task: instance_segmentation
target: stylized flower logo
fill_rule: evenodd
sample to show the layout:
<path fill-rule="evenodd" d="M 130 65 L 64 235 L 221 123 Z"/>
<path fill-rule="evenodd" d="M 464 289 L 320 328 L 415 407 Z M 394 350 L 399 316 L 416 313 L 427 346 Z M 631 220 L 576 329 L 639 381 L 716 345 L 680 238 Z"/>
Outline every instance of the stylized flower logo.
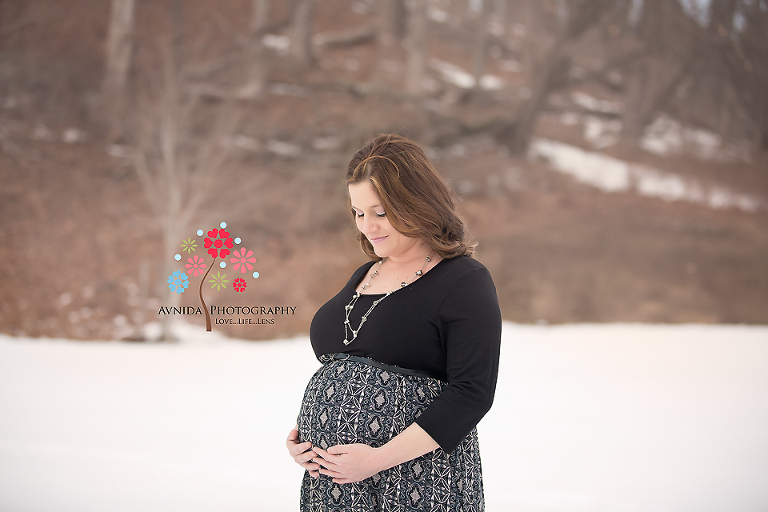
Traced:
<path fill-rule="evenodd" d="M 170 289 L 178 294 L 182 293 L 188 288 L 189 284 L 188 276 L 184 273 L 179 271 L 174 271 L 168 278 L 167 282 Z"/>
<path fill-rule="evenodd" d="M 206 263 L 205 265 L 204 259 L 196 255 L 195 254 L 192 258 L 188 258 L 185 266 L 190 274 L 194 277 L 196 277 L 205 273 Z"/>
<path fill-rule="evenodd" d="M 253 251 L 242 247 L 239 251 L 235 250 L 231 259 L 230 257 L 230 262 L 234 264 L 233 269 L 237 271 L 238 269 L 241 273 L 245 273 L 254 269 L 252 263 L 255 263 L 256 259 L 253 255 Z"/>
<path fill-rule="evenodd" d="M 186 240 L 182 241 L 181 248 L 182 246 L 182 250 L 188 252 L 188 253 L 195 252 L 197 247 L 196 240 L 192 240 L 191 237 Z"/>
<path fill-rule="evenodd" d="M 204 239 L 204 246 L 212 257 L 210 263 L 206 262 L 204 257 L 190 254 L 197 251 L 197 240 L 190 237 L 181 243 L 182 252 L 186 252 L 192 256 L 186 259 L 185 266 L 187 273 L 194 277 L 202 275 L 199 285 L 199 296 L 206 319 L 206 331 L 211 331 L 211 317 L 203 296 L 203 284 L 209 276 L 208 283 L 219 291 L 223 288 L 227 288 L 227 274 L 216 273 L 216 275 L 210 274 L 216 265 L 216 259 L 220 257 L 218 268 L 225 269 L 230 264 L 233 265 L 234 271 L 243 274 L 252 270 L 252 277 L 257 280 L 260 276 L 259 272 L 253 271 L 256 259 L 252 250 L 241 247 L 231 253 L 235 244 L 240 245 L 242 240 L 238 237 L 233 239 L 227 230 L 227 222 L 220 222 L 219 227 L 206 232 L 208 237 Z M 190 286 L 188 274 L 176 270 L 168 279 L 169 288 L 178 294 L 183 293 Z M 240 277 L 233 280 L 232 287 L 236 292 L 242 292 L 246 290 L 248 284 L 244 278 Z M 176 253 L 173 258 L 178 262 L 182 262 L 182 253 Z M 205 231 L 199 228 L 196 232 L 198 237 L 204 237 Z M 232 253 L 229 263 L 224 258 Z"/>
<path fill-rule="evenodd" d="M 229 280 L 225 279 L 226 278 L 226 274 L 221 275 L 219 271 L 215 276 L 212 276 L 212 279 L 208 280 L 208 282 L 213 283 L 211 288 L 217 288 L 218 292 L 223 288 L 227 288 L 225 283 L 229 283 Z"/>
<path fill-rule="evenodd" d="M 209 237 L 205 238 L 204 245 L 210 255 L 214 258 L 220 256 L 223 258 L 230 254 L 229 249 L 232 249 L 234 245 L 232 238 L 230 238 L 230 233 L 222 229 L 213 229 L 207 233 Z"/>

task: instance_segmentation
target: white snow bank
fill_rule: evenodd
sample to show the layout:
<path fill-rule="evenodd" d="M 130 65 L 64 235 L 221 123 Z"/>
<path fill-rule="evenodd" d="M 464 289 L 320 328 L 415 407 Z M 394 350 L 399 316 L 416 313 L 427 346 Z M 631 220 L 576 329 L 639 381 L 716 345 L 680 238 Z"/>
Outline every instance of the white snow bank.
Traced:
<path fill-rule="evenodd" d="M 288 456 L 283 442 L 295 419 L 306 382 L 318 366 L 306 338 L 258 343 L 234 341 L 184 325 L 180 344 L 91 343 L 0 337 L 0 511 L 100 512 L 110 510 L 127 512 L 296 511 L 302 471 Z M 585 511 L 760 512 L 768 509 L 768 401 L 768 327 L 609 325 L 524 326 L 504 323 L 501 371 L 494 407 L 479 425 L 488 511 Z"/>
<path fill-rule="evenodd" d="M 622 104 L 618 102 L 607 100 L 602 100 L 582 92 L 573 92 L 571 95 L 571 100 L 576 104 L 588 110 L 596 111 L 611 114 L 620 114 L 623 110 Z"/>
<path fill-rule="evenodd" d="M 429 67 L 438 72 L 443 80 L 460 88 L 467 89 L 474 88 L 475 80 L 473 75 L 465 71 L 460 67 L 451 63 L 433 58 L 429 60 Z M 481 77 L 480 82 L 480 88 L 486 90 L 499 90 L 504 87 L 504 83 L 502 79 L 496 76 L 486 74 Z"/>
<path fill-rule="evenodd" d="M 758 197 L 735 193 L 721 186 L 705 187 L 696 180 L 646 166 L 623 161 L 597 152 L 587 151 L 580 148 L 556 141 L 542 138 L 537 138 L 531 143 L 530 156 L 546 158 L 558 172 L 571 176 L 578 181 L 595 187 L 605 192 L 627 192 L 634 191 L 641 195 L 658 198 L 669 201 L 686 201 L 703 205 L 716 209 L 735 208 L 752 213 L 764 207 L 764 201 Z"/>
<path fill-rule="evenodd" d="M 706 160 L 713 160 L 732 161 L 736 160 L 748 162 L 750 159 L 749 144 L 745 142 L 739 143 L 725 143 L 720 136 L 710 131 L 686 126 L 665 114 L 656 117 L 653 123 L 646 128 L 639 145 L 647 151 L 664 156 L 672 154 L 690 154 Z"/>
<path fill-rule="evenodd" d="M 262 43 L 267 47 L 275 50 L 281 54 L 286 54 L 290 47 L 290 39 L 288 36 L 272 34 L 267 33 L 262 38 Z"/>

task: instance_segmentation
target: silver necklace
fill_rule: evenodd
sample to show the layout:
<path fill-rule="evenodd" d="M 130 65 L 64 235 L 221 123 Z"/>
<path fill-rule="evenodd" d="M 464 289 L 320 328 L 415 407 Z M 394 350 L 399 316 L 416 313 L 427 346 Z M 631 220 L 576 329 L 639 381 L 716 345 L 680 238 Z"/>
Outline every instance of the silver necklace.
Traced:
<path fill-rule="evenodd" d="M 401 282 L 400 287 L 394 290 L 389 291 L 381 297 L 375 300 L 367 311 L 362 317 L 359 325 L 357 329 L 352 329 L 350 322 L 349 317 L 358 299 L 362 294 L 358 291 L 355 292 L 351 301 L 345 307 L 345 319 L 344 324 L 345 334 L 344 345 L 348 345 L 355 340 L 360 330 L 366 321 L 368 316 L 380 302 L 396 291 L 407 286 L 423 274 L 424 269 L 431 260 L 432 253 L 425 257 L 425 261 L 421 268 L 415 272 L 413 277 L 406 281 Z M 380 273 L 377 268 L 366 283 L 360 289 L 364 290 L 369 287 L 372 280 Z M 378 262 L 380 268 L 384 261 L 383 259 Z M 349 340 L 349 332 L 353 336 Z"/>

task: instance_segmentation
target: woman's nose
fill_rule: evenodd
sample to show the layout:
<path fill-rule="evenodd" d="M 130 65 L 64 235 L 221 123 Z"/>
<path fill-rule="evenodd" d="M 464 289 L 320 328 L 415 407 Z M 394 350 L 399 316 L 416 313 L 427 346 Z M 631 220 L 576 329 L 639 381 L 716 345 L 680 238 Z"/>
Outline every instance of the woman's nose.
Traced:
<path fill-rule="evenodd" d="M 365 215 L 362 219 L 362 224 L 361 226 L 363 233 L 367 234 L 375 230 L 377 226 L 376 220 L 369 215 Z"/>

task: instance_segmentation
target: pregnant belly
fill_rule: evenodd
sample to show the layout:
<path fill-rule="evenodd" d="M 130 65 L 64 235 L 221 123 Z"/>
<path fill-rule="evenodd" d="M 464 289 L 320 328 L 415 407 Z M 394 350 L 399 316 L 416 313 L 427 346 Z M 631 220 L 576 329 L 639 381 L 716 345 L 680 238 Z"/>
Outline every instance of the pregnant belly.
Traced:
<path fill-rule="evenodd" d="M 339 444 L 363 443 L 375 447 L 381 446 L 409 426 L 440 393 L 444 385 L 441 381 L 431 378 L 408 376 L 379 369 L 361 362 L 331 361 L 319 369 L 310 380 L 305 391 L 298 419 L 300 442 L 309 442 L 324 449 Z"/>

